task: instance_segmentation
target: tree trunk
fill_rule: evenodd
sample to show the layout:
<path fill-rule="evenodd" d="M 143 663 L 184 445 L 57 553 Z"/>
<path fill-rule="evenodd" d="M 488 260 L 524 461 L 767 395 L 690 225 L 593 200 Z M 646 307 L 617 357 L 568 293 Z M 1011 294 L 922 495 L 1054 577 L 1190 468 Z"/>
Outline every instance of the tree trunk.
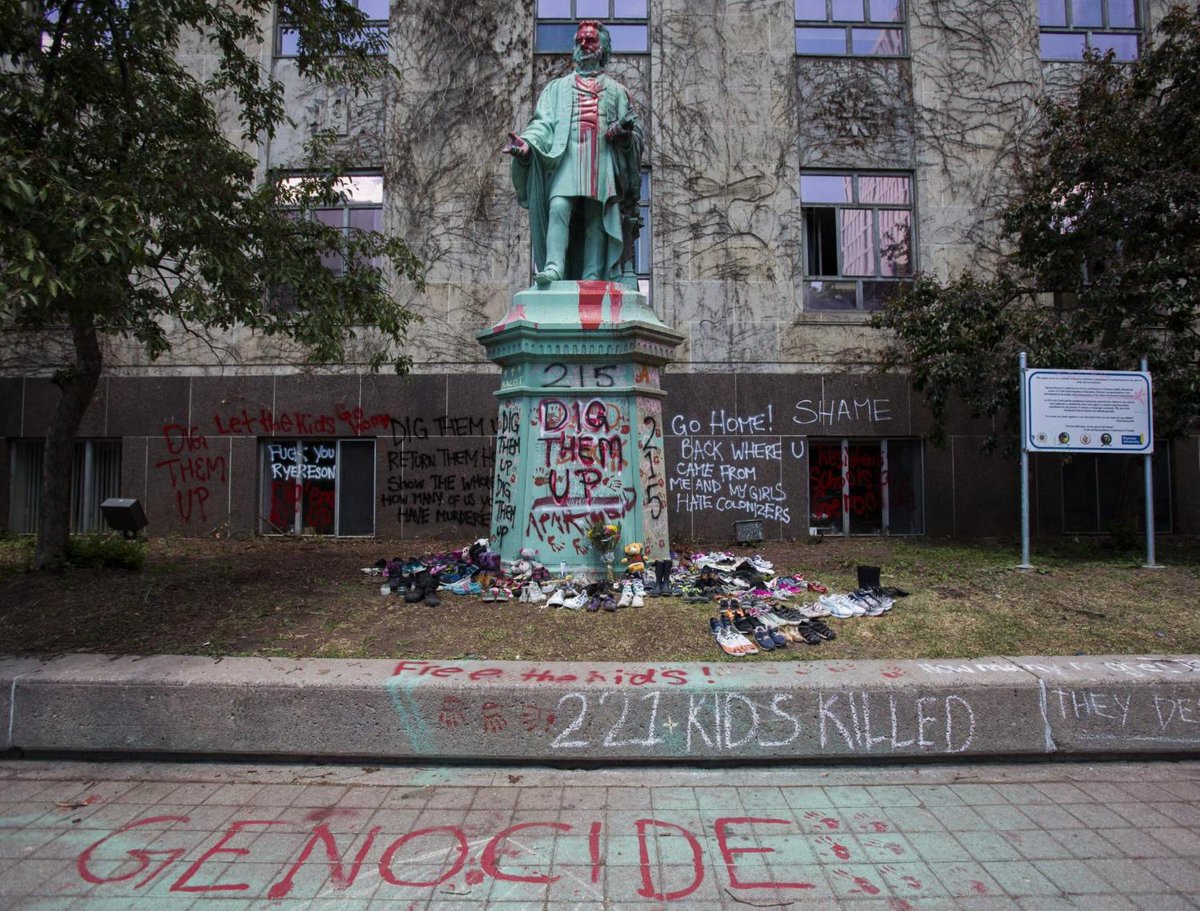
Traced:
<path fill-rule="evenodd" d="M 46 437 L 43 464 L 41 508 L 34 559 L 34 570 L 59 570 L 65 567 L 70 529 L 70 507 L 71 473 L 75 440 L 83 417 L 97 388 L 102 368 L 102 359 L 97 332 L 89 317 L 72 314 L 71 328 L 75 357 L 72 365 L 56 373 L 54 380 L 63 393 L 52 415 Z"/>

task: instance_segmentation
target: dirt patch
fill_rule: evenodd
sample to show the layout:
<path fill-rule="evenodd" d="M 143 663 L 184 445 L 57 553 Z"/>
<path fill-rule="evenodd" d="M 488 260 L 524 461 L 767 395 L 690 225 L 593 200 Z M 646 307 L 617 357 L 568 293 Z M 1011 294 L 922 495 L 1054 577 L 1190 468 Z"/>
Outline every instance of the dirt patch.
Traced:
<path fill-rule="evenodd" d="M 462 541 L 269 539 L 236 542 L 177 539 L 153 541 L 143 572 L 76 570 L 57 576 L 22 571 L 25 549 L 11 540 L 0 543 L 0 651 L 41 655 L 76 652 L 335 657 L 488 658 L 493 660 L 682 661 L 723 659 L 707 631 L 713 606 L 686 604 L 675 598 L 649 599 L 644 609 L 592 614 L 443 594 L 441 607 L 433 608 L 379 595 L 380 578 L 360 572 L 381 557 L 406 557 L 462 546 Z M 974 657 L 1007 654 L 1197 653 L 1200 643 L 1200 543 L 1160 542 L 1161 571 L 1141 570 L 1140 555 L 1108 553 L 1086 547 L 1041 556 L 1037 573 L 1017 573 L 1014 548 L 903 541 L 825 539 L 821 544 L 775 543 L 731 549 L 743 555 L 760 553 L 781 571 L 802 573 L 839 591 L 854 588 L 858 564 L 882 566 L 882 582 L 911 592 L 883 617 L 832 621 L 838 640 L 813 647 L 800 645 L 749 660 Z"/>

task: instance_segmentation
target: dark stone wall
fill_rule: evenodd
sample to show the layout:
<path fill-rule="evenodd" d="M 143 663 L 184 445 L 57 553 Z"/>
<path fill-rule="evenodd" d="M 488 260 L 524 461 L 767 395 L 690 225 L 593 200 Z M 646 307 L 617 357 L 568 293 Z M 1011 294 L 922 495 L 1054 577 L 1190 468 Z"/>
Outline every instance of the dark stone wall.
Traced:
<path fill-rule="evenodd" d="M 292 375 L 273 376 L 111 377 L 104 379 L 84 420 L 81 436 L 122 441 L 122 494 L 142 500 L 154 534 L 243 536 L 259 532 L 265 509 L 261 440 L 373 438 L 376 442 L 375 507 L 376 534 L 381 537 L 474 537 L 487 532 L 497 414 L 495 374 L 387 375 Z M 812 443 L 821 440 L 923 439 L 931 430 L 930 418 L 904 379 L 896 376 L 667 373 L 663 414 L 670 523 L 674 540 L 730 541 L 735 520 L 761 519 L 767 539 L 798 539 L 808 534 Z M 992 423 L 956 415 L 943 448 L 924 444 L 923 498 L 927 536 L 1014 538 L 1020 532 L 1017 460 L 981 453 Z M 41 437 L 58 392 L 47 380 L 0 380 L 0 424 L 6 440 L 0 459 L 0 515 L 8 525 L 10 440 Z M 1172 498 L 1174 531 L 1187 534 L 1200 532 L 1200 441 L 1193 436 L 1173 444 Z M 1061 470 L 1055 457 L 1034 457 L 1031 471 L 1035 534 L 1056 535 L 1062 532 Z"/>

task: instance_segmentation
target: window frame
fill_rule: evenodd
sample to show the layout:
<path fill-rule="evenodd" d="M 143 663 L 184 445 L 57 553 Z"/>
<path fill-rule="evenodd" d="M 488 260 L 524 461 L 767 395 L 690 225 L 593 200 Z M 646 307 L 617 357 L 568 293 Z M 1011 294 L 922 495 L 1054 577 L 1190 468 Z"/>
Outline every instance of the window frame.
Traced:
<path fill-rule="evenodd" d="M 289 21 L 280 14 L 277 4 L 275 10 L 276 21 L 273 33 L 273 59 L 294 59 L 299 56 L 299 47 L 294 51 L 285 51 L 284 34 L 295 30 Z M 387 18 L 376 18 L 368 19 L 365 26 L 366 30 L 378 30 L 385 38 L 385 45 L 390 47 L 390 21 L 391 5 L 389 1 Z M 337 2 L 346 2 L 357 8 L 361 8 L 361 0 L 337 0 Z M 384 50 L 372 56 L 386 56 L 388 51 Z"/>
<path fill-rule="evenodd" d="M 914 174 L 907 171 L 846 169 L 842 170 L 812 170 L 800 171 L 801 187 L 799 191 L 804 255 L 802 310 L 812 313 L 871 313 L 880 307 L 867 307 L 864 295 L 864 283 L 910 284 L 917 271 L 917 224 Z M 835 252 L 837 259 L 837 275 L 816 274 L 812 270 L 814 265 L 810 260 L 810 242 L 807 211 L 813 209 L 834 209 L 836 235 L 841 236 L 844 210 L 871 210 L 873 271 L 871 275 L 847 275 L 844 271 L 844 251 L 840 242 Z M 904 275 L 887 275 L 882 272 L 883 250 L 879 214 L 883 211 L 905 211 L 909 217 L 908 272 Z M 860 180 L 864 178 L 903 178 L 907 180 L 908 203 L 902 204 L 858 201 Z M 850 200 L 841 202 L 804 201 L 803 182 L 805 177 L 849 177 L 851 181 Z M 855 307 L 813 307 L 810 301 L 810 289 L 814 283 L 855 283 Z"/>
<path fill-rule="evenodd" d="M 639 289 L 646 297 L 648 302 L 651 298 L 653 264 L 652 259 L 651 228 L 651 171 L 647 168 L 643 168 L 640 173 L 639 210 L 643 223 L 635 247 L 635 256 L 634 263 Z"/>
<path fill-rule="evenodd" d="M 1059 0 L 1063 9 L 1064 25 L 1044 24 L 1041 5 L 1048 0 L 1039 0 L 1039 57 L 1043 62 L 1064 63 L 1079 63 L 1087 53 L 1094 51 L 1105 53 L 1104 49 L 1097 48 L 1093 41 L 1093 35 L 1132 36 L 1136 43 L 1134 56 L 1129 58 L 1114 55 L 1114 59 L 1120 62 L 1130 63 L 1138 59 L 1142 51 L 1143 32 L 1141 3 L 1133 0 L 1134 26 L 1111 26 L 1110 4 L 1114 0 L 1100 0 L 1102 25 L 1098 26 L 1092 25 L 1077 26 L 1073 24 L 1074 13 L 1072 0 Z M 1078 56 L 1047 56 L 1043 40 L 1046 35 L 1083 36 L 1083 52 Z"/>
<path fill-rule="evenodd" d="M 360 230 L 351 224 L 351 212 L 374 210 L 379 212 L 379 224 L 378 231 L 383 231 L 384 200 L 386 193 L 386 185 L 382 169 L 359 169 L 346 174 L 341 180 L 350 181 L 365 178 L 378 179 L 378 201 L 347 199 L 338 205 L 320 205 L 305 209 L 297 207 L 287 207 L 285 211 L 294 212 L 301 218 L 307 220 L 314 220 L 319 212 L 340 210 L 342 214 L 342 224 L 338 226 L 343 236 L 348 236 L 351 230 Z M 303 179 L 307 175 L 304 171 L 280 175 L 280 182 Z M 338 270 L 326 266 L 336 277 L 341 278 L 346 273 L 344 260 Z M 384 267 L 382 262 L 372 263 L 378 268 Z"/>
<path fill-rule="evenodd" d="M 649 17 L 650 0 L 646 0 L 646 15 L 641 17 L 615 16 L 615 4 L 620 0 L 606 0 L 609 14 L 604 16 L 588 15 L 577 15 L 577 6 L 579 0 L 562 0 L 570 3 L 571 17 L 542 15 L 540 11 L 541 1 L 534 4 L 534 55 L 544 55 L 570 53 L 573 49 L 573 43 L 566 47 L 544 45 L 542 38 L 542 26 L 571 26 L 573 30 L 577 28 L 579 22 L 590 19 L 600 21 L 610 28 L 610 36 L 612 26 L 639 26 L 644 29 L 645 39 L 645 50 L 618 50 L 614 45 L 611 55 L 648 56 L 650 52 Z"/>
<path fill-rule="evenodd" d="M 71 534 L 112 532 L 100 508 L 104 499 L 121 496 L 123 453 L 122 441 L 118 438 L 97 437 L 76 439 L 73 447 L 69 490 Z M 18 534 L 35 534 L 38 530 L 42 497 L 41 478 L 45 447 L 45 439 L 13 438 L 9 447 L 9 529 Z"/>
<path fill-rule="evenodd" d="M 863 11 L 863 19 L 852 19 L 836 18 L 834 10 L 834 0 L 825 0 L 826 14 L 823 19 L 801 18 L 797 0 L 794 4 L 794 49 L 796 56 L 812 58 L 837 58 L 841 57 L 899 59 L 908 57 L 907 24 L 908 0 L 896 0 L 900 8 L 898 18 L 885 20 L 871 19 L 871 0 L 861 0 Z M 854 34 L 855 30 L 881 30 L 897 32 L 900 40 L 900 49 L 894 53 L 859 53 L 854 50 Z M 799 45 L 801 29 L 826 31 L 831 34 L 841 31 L 844 37 L 844 50 L 825 52 L 800 49 Z"/>
<path fill-rule="evenodd" d="M 927 535 L 926 488 L 925 479 L 926 465 L 924 441 L 918 437 L 810 437 L 809 442 L 810 462 L 807 491 L 808 499 L 809 536 L 852 537 L 919 537 Z M 878 444 L 881 458 L 880 475 L 881 515 L 879 532 L 851 532 L 851 512 L 845 508 L 846 499 L 850 496 L 850 476 L 847 470 L 850 465 L 849 447 Z M 919 511 L 919 530 L 906 532 L 891 531 L 891 512 L 889 447 L 892 443 L 913 445 L 919 464 L 920 492 L 917 507 Z M 814 525 L 812 489 L 812 471 L 811 458 L 815 446 L 821 444 L 838 444 L 840 448 L 841 493 L 840 530 Z"/>
<path fill-rule="evenodd" d="M 270 521 L 273 492 L 267 487 L 269 450 L 271 445 L 295 446 L 297 451 L 294 464 L 301 468 L 304 464 L 304 451 L 307 446 L 333 446 L 335 451 L 334 472 L 333 531 L 327 534 L 316 533 L 322 537 L 373 538 L 378 534 L 378 472 L 371 473 L 371 532 L 367 534 L 342 534 L 342 485 L 343 445 L 347 443 L 372 446 L 372 464 L 378 465 L 378 439 L 368 436 L 327 438 L 298 436 L 294 437 L 258 437 L 258 482 L 260 486 L 258 500 L 261 510 L 259 517 L 259 533 L 265 536 L 300 536 L 304 535 L 303 480 L 300 471 L 292 483 L 301 489 L 293 504 L 294 511 L 290 531 L 283 524 Z"/>

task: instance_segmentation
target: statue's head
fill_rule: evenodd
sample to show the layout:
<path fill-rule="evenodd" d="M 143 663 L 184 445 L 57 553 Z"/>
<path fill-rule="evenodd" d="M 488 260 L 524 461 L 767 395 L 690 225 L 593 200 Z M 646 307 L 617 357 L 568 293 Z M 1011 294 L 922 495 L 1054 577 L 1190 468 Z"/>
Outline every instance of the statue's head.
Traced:
<path fill-rule="evenodd" d="M 595 20 L 582 20 L 578 26 L 575 38 L 575 47 L 572 57 L 577 69 L 584 72 L 594 72 L 605 68 L 611 55 L 611 38 L 606 26 Z"/>

